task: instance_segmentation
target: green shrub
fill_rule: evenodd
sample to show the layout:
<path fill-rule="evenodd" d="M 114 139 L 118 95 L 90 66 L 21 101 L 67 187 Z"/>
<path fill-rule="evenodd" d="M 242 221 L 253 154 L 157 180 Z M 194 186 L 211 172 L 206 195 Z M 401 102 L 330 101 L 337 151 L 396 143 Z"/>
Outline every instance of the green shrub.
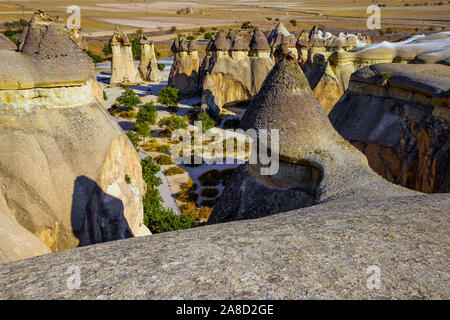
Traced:
<path fill-rule="evenodd" d="M 176 115 L 172 115 L 172 116 L 162 118 L 158 123 L 158 125 L 162 128 L 164 128 L 170 131 L 173 131 L 177 129 L 185 129 L 189 126 L 185 118 Z"/>
<path fill-rule="evenodd" d="M 134 129 L 141 137 L 145 138 L 149 136 L 151 132 L 151 128 L 149 123 L 148 122 L 138 121 L 140 122 L 136 122 L 135 125 Z"/>
<path fill-rule="evenodd" d="M 177 29 L 177 27 L 176 26 L 172 26 L 170 29 L 170 30 L 173 34 Z"/>
<path fill-rule="evenodd" d="M 165 144 L 166 145 L 160 145 L 158 148 L 158 152 L 166 152 L 170 151 L 170 146 Z"/>
<path fill-rule="evenodd" d="M 271 21 L 273 19 L 270 17 L 266 17 L 266 20 Z"/>
<path fill-rule="evenodd" d="M 135 37 L 131 40 L 131 44 L 133 59 L 135 60 L 139 60 L 141 56 L 141 46 L 139 42 L 140 42 L 140 37 Z"/>
<path fill-rule="evenodd" d="M 100 56 L 93 53 L 89 50 L 87 50 L 85 51 L 88 56 L 93 60 L 93 63 L 99 63 L 103 62 L 102 56 L 101 58 Z"/>
<path fill-rule="evenodd" d="M 160 233 L 186 229 L 194 227 L 194 220 L 187 215 L 178 215 L 174 213 L 172 209 L 166 209 L 161 205 L 162 199 L 157 189 L 151 189 L 143 199 L 144 211 L 144 223 L 152 233 Z"/>
<path fill-rule="evenodd" d="M 160 185 L 162 184 L 162 182 L 160 178 L 155 175 L 160 171 L 160 167 L 155 163 L 151 157 L 147 157 L 141 161 L 142 171 L 143 178 L 147 185 L 147 188 L 155 188 Z"/>
<path fill-rule="evenodd" d="M 140 98 L 137 96 L 133 90 L 127 87 L 123 87 L 124 91 L 116 100 L 116 102 L 122 106 L 123 106 L 128 109 L 131 109 L 142 103 Z"/>
<path fill-rule="evenodd" d="M 162 71 L 165 69 L 166 65 L 162 63 L 158 63 L 157 65 L 159 70 Z"/>
<path fill-rule="evenodd" d="M 201 26 L 198 31 L 198 32 L 203 33 L 207 30 L 202 26 Z"/>
<path fill-rule="evenodd" d="M 127 184 L 131 184 L 131 179 L 128 174 L 126 174 L 124 179 Z"/>
<path fill-rule="evenodd" d="M 171 106 L 177 106 L 180 100 L 179 94 L 179 90 L 175 88 L 167 87 L 165 88 L 164 88 L 159 91 L 159 95 L 157 99 L 157 102 L 163 105 L 168 107 Z"/>
<path fill-rule="evenodd" d="M 297 21 L 293 19 L 289 21 L 292 26 L 295 27 L 297 26 Z"/>
<path fill-rule="evenodd" d="M 213 36 L 214 35 L 210 32 L 205 32 L 204 35 L 203 34 L 205 40 L 211 40 Z"/>
<path fill-rule="evenodd" d="M 173 164 L 173 163 L 172 159 L 170 155 L 160 155 L 156 157 L 155 158 L 155 162 L 160 165 L 169 165 Z"/>
<path fill-rule="evenodd" d="M 386 31 L 387 34 L 391 34 L 395 31 L 391 28 L 387 28 Z"/>
<path fill-rule="evenodd" d="M 194 40 L 197 38 L 193 35 L 189 35 L 185 38 L 188 40 Z"/>
<path fill-rule="evenodd" d="M 152 125 L 156 124 L 157 112 L 156 106 L 155 106 L 153 101 L 152 101 L 145 104 L 140 107 L 136 117 L 136 122 L 146 122 Z"/>
<path fill-rule="evenodd" d="M 103 97 L 104 101 L 107 101 L 108 99 L 106 92 L 103 90 Z"/>
<path fill-rule="evenodd" d="M 203 188 L 201 194 L 202 197 L 213 198 L 217 197 L 219 193 L 219 190 L 215 188 Z"/>
<path fill-rule="evenodd" d="M 202 125 L 202 131 L 203 133 L 217 125 L 216 121 L 206 112 L 202 112 L 198 114 L 197 121 L 201 121 Z"/>
<path fill-rule="evenodd" d="M 202 174 L 199 178 L 199 180 L 202 186 L 215 186 L 219 184 L 220 183 L 221 175 L 220 171 L 215 169 L 213 169 Z"/>
<path fill-rule="evenodd" d="M 144 30 L 143 32 L 143 29 L 137 29 L 136 32 L 138 34 L 143 34 Z"/>
<path fill-rule="evenodd" d="M 165 171 L 165 175 L 170 176 L 181 174 L 185 173 L 187 171 L 177 166 L 172 166 L 174 167 L 171 167 Z"/>
<path fill-rule="evenodd" d="M 109 42 L 105 44 L 103 48 L 103 52 L 106 56 L 111 55 L 112 55 L 112 49 L 110 44 Z"/>
<path fill-rule="evenodd" d="M 250 21 L 246 21 L 248 22 L 244 22 L 241 26 L 241 29 L 254 29 L 254 26 L 250 24 L 252 23 Z"/>
<path fill-rule="evenodd" d="M 140 138 L 139 136 L 136 132 L 132 131 L 126 131 L 126 134 L 129 139 L 135 148 L 137 152 L 138 150 L 139 152 L 139 144 Z"/>

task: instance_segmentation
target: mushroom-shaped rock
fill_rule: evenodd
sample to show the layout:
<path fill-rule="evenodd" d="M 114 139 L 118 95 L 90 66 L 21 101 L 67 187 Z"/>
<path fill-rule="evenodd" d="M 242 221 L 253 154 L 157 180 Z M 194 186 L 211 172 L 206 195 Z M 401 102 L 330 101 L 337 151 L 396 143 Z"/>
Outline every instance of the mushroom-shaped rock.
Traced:
<path fill-rule="evenodd" d="M 295 60 L 282 59 L 275 66 L 267 77 L 259 93 L 253 98 L 244 115 L 241 122 L 244 129 L 268 130 L 269 141 L 276 132 L 279 137 L 279 172 L 271 176 L 260 176 L 260 165 L 242 165 L 232 177 L 215 207 L 209 219 L 209 223 L 213 223 L 241 219 L 254 218 L 276 213 L 295 206 L 299 207 L 343 198 L 356 200 L 378 196 L 383 198 L 387 194 L 395 196 L 402 195 L 413 195 L 418 193 L 392 184 L 378 176 L 368 165 L 366 157 L 336 132 L 310 88 L 306 78 Z M 271 143 L 260 140 L 258 149 Z M 287 180 L 294 181 L 288 184 Z"/>
<path fill-rule="evenodd" d="M 213 45 L 212 47 L 213 51 L 227 51 L 231 49 L 231 44 L 229 40 L 223 33 L 219 32 L 218 32 L 214 40 Z"/>
<path fill-rule="evenodd" d="M 200 50 L 199 49 L 195 41 L 194 40 L 190 40 L 188 44 L 188 52 L 192 52 Z"/>
<path fill-rule="evenodd" d="M 266 51 L 270 50 L 270 46 L 269 45 L 266 37 L 263 32 L 259 29 L 255 29 L 252 35 L 252 36 L 249 47 L 250 47 L 250 50 L 257 51 Z"/>

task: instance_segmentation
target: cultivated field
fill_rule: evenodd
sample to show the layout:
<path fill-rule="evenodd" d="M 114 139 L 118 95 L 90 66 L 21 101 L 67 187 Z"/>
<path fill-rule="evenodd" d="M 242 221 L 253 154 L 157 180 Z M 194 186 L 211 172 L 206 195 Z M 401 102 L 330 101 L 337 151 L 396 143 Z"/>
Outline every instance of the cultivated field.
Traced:
<path fill-rule="evenodd" d="M 132 32 L 139 28 L 145 31 L 179 30 L 186 30 L 198 28 L 202 26 L 206 28 L 240 25 L 246 20 L 267 30 L 272 28 L 279 21 L 283 21 L 292 31 L 317 25 L 323 28 L 339 28 L 355 30 L 366 30 L 367 6 L 375 4 L 383 5 L 381 9 L 382 17 L 382 28 L 392 27 L 399 31 L 422 31 L 450 29 L 450 1 L 400 0 L 386 0 L 382 1 L 364 0 L 307 0 L 303 1 L 243 0 L 214 1 L 210 0 L 188 1 L 156 1 L 142 0 L 130 1 L 96 0 L 92 1 L 80 0 L 60 0 L 56 1 L 28 0 L 0 1 L 0 23 L 17 20 L 21 18 L 28 20 L 34 10 L 39 9 L 45 10 L 51 15 L 58 15 L 65 19 L 68 15 L 65 9 L 71 5 L 78 5 L 81 9 L 81 21 L 83 32 L 90 36 L 109 36 L 115 25 L 122 25 L 127 32 Z M 188 14 L 177 14 L 178 10 L 190 6 L 195 12 Z M 289 24 L 289 20 L 297 20 L 297 25 L 293 26 Z"/>

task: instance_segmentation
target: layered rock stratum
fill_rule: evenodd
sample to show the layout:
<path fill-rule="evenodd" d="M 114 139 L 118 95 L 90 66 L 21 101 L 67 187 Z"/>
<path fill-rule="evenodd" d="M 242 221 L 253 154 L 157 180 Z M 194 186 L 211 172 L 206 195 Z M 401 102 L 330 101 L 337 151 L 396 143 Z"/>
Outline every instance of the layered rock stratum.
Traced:
<path fill-rule="evenodd" d="M 33 17 L 22 41 L 20 52 L 0 51 L 0 143 L 2 147 L 0 154 L 0 218 L 2 222 L 0 229 L 0 263 L 21 259 L 53 251 L 57 251 L 95 243 L 130 237 L 141 228 L 143 219 L 142 196 L 145 190 L 139 158 L 134 148 L 115 121 L 111 118 L 102 105 L 103 93 L 96 79 L 92 61 L 75 42 L 71 40 L 63 25 L 39 10 Z M 126 175 L 132 181 L 128 184 L 125 180 Z"/>
<path fill-rule="evenodd" d="M 450 64 L 450 32 L 443 32 L 425 36 L 417 36 L 398 43 L 391 43 L 386 41 L 350 51 L 339 50 L 331 52 L 321 52 L 309 53 L 308 62 L 302 67 L 309 81 L 311 88 L 326 112 L 329 113 L 348 87 L 351 75 L 356 71 L 367 66 L 379 63 L 406 63 L 411 64 L 434 63 L 448 65 Z"/>
<path fill-rule="evenodd" d="M 450 66 L 438 64 L 377 64 L 362 69 L 352 74 L 348 90 L 335 106 L 329 116 L 331 121 L 338 132 L 366 155 L 372 168 L 378 173 L 391 182 L 426 193 L 439 192 L 450 192 L 450 103 Z"/>

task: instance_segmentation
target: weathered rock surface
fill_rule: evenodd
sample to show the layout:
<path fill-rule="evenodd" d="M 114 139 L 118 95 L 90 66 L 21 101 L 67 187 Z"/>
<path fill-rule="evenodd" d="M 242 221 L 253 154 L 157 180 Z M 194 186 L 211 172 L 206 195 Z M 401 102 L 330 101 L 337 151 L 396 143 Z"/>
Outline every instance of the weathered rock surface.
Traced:
<path fill-rule="evenodd" d="M 449 299 L 450 278 L 448 273 L 450 200 L 448 193 L 402 197 L 375 197 L 370 201 L 334 201 L 260 219 L 241 221 L 112 242 L 55 253 L 0 266 L 0 299 L 242 299 Z M 81 281 L 79 290 L 68 289 L 67 284 L 72 273 L 68 272 L 68 266 L 80 266 Z M 376 265 L 380 271 L 380 288 L 371 290 L 366 285 L 375 272 L 367 269 Z"/>
<path fill-rule="evenodd" d="M 202 108 L 211 110 L 218 115 L 224 106 L 229 106 L 247 101 L 253 97 L 259 90 L 264 80 L 274 64 L 272 59 L 269 54 L 270 50 L 265 39 L 261 38 L 260 31 L 255 31 L 250 42 L 243 37 L 238 37 L 227 39 L 220 33 L 217 34 L 211 45 L 208 49 L 210 53 L 204 60 L 202 64 L 201 76 L 202 84 Z"/>
<path fill-rule="evenodd" d="M 130 84 L 143 82 L 139 74 L 138 70 L 134 64 L 134 61 L 132 51 L 131 44 L 127 36 L 119 26 L 117 26 L 110 42 L 112 50 L 112 60 L 111 67 L 112 71 L 110 81 L 111 84 Z"/>
<path fill-rule="evenodd" d="M 284 192 L 298 192 L 292 203 L 300 207 L 340 199 L 367 201 L 372 197 L 411 195 L 416 193 L 388 182 L 375 173 L 368 165 L 365 156 L 339 135 L 331 124 L 318 101 L 313 94 L 303 73 L 293 58 L 291 62 L 285 59 L 277 63 L 266 79 L 262 88 L 252 101 L 241 120 L 244 130 L 253 129 L 279 130 L 279 147 L 280 169 L 276 175 L 260 176 L 257 164 L 252 166 L 255 170 L 240 169 L 241 174 L 233 174 L 212 212 L 207 223 L 214 223 L 259 217 L 280 212 L 287 206 L 285 196 L 280 196 Z M 257 203 L 265 204 L 260 208 L 256 207 Z M 266 196 L 272 192 L 273 197 Z M 247 201 L 248 195 L 253 196 Z"/>
<path fill-rule="evenodd" d="M 158 81 L 162 79 L 161 73 L 158 67 L 153 41 L 143 34 L 140 41 L 141 49 L 141 57 L 140 61 L 139 70 L 142 79 L 153 82 L 154 81 Z"/>
<path fill-rule="evenodd" d="M 347 52 L 341 49 L 333 52 L 323 52 L 324 50 L 319 50 L 309 51 L 309 55 L 308 62 L 302 67 L 316 96 L 326 112 L 330 112 L 339 99 L 348 87 L 351 75 L 356 71 L 367 66 L 379 63 L 436 63 L 450 65 L 450 32 L 443 32 L 423 37 L 408 39 L 402 42 L 396 43 L 383 42 Z"/>
<path fill-rule="evenodd" d="M 5 36 L 2 34 L 0 34 L 0 50 L 13 51 L 17 50 L 17 45 Z"/>
<path fill-rule="evenodd" d="M 370 166 L 378 173 L 391 182 L 423 192 L 450 192 L 450 131 L 449 127 L 450 117 L 450 66 L 434 64 L 377 64 L 361 69 L 352 75 L 349 89 L 339 101 L 330 114 L 330 120 L 340 134 L 358 148 L 367 156 Z"/>
<path fill-rule="evenodd" d="M 0 180 L 1 188 L 0 199 L 2 220 L 8 220 L 8 224 L 16 224 L 15 228 L 1 228 L 0 237 L 3 259 L 20 259 L 44 253 L 44 244 L 53 251 L 132 236 L 143 223 L 142 195 L 145 190 L 139 158 L 134 148 L 115 121 L 111 118 L 102 105 L 102 91 L 96 80 L 92 79 L 93 62 L 69 37 L 62 24 L 46 19 L 37 20 L 36 16 L 46 15 L 39 11 L 32 20 L 20 52 L 11 52 L 9 60 L 0 59 L 0 146 Z M 23 86 L 17 70 L 24 70 L 30 66 L 17 64 L 14 73 L 4 73 L 11 62 L 34 61 L 33 70 L 41 70 L 41 74 L 34 74 L 25 87 L 11 89 L 11 83 Z M 15 243 L 15 247 L 4 252 L 5 243 Z M 131 184 L 125 183 L 125 174 L 131 178 Z M 67 65 L 57 65 L 58 61 Z"/>
<path fill-rule="evenodd" d="M 199 78 L 199 71 L 200 61 L 198 55 L 198 49 L 192 40 L 188 42 L 184 39 L 175 39 L 171 49 L 174 54 L 174 60 L 169 75 L 168 82 L 168 86 L 173 87 L 178 89 L 180 94 L 185 97 L 189 97 L 197 95 L 200 89 Z"/>

